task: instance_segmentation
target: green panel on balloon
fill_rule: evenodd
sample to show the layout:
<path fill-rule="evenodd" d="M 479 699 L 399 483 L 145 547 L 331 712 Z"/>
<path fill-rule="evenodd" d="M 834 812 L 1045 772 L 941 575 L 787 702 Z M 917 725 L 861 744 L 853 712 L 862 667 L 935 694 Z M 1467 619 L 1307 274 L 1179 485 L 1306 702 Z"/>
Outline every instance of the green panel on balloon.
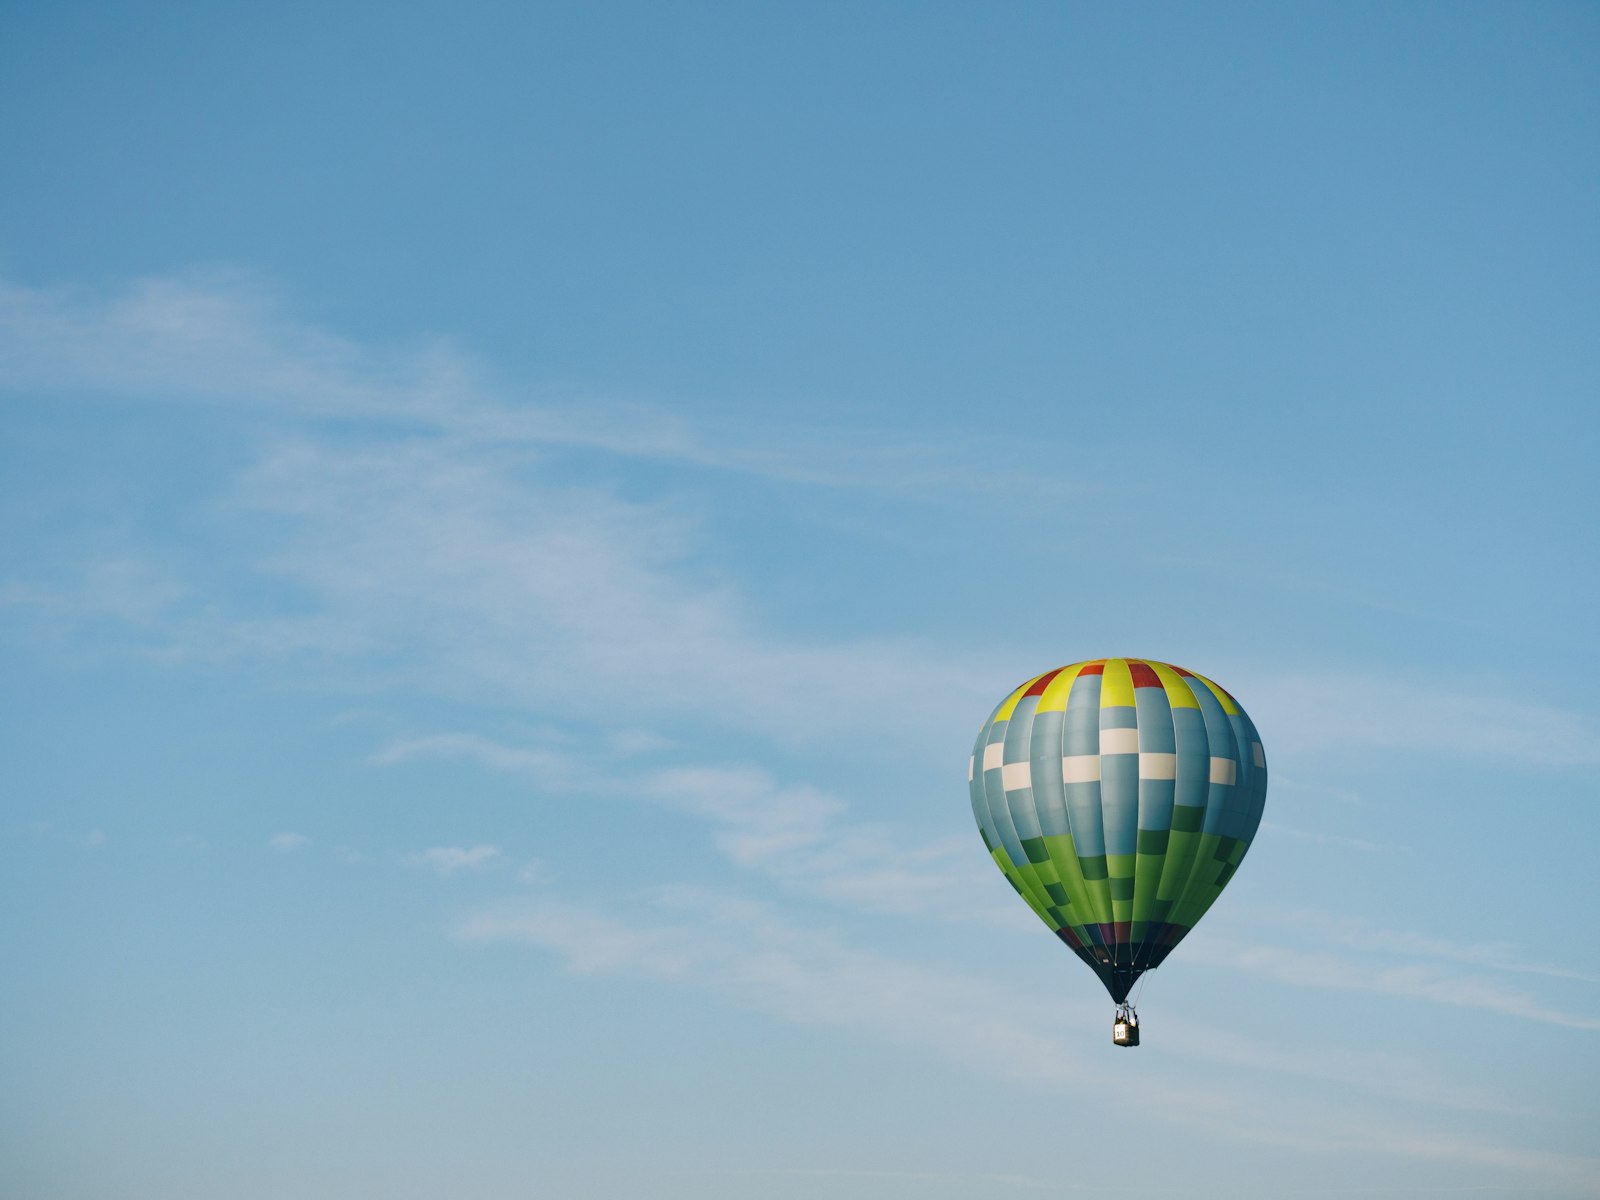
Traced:
<path fill-rule="evenodd" d="M 1158 965 L 1213 904 L 1240 864 L 1260 822 L 1268 783 L 1263 750 L 1254 726 L 1230 693 L 1190 671 L 1148 659 L 1103 659 L 1078 663 L 1030 679 L 1007 696 L 980 731 L 969 771 L 973 810 L 986 847 L 1006 878 L 1046 925 L 1090 967 L 1119 1004 L 1142 972 Z"/>

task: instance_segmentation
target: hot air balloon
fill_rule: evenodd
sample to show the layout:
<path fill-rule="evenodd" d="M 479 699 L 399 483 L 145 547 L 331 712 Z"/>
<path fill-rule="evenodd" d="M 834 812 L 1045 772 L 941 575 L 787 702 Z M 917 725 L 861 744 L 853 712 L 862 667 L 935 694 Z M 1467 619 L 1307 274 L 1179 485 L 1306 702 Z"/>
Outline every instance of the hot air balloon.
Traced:
<path fill-rule="evenodd" d="M 1138 1045 L 1138 1017 L 1127 997 L 1141 974 L 1159 965 L 1212 905 L 1241 862 L 1261 820 L 1268 780 L 1263 749 L 1253 724 L 1233 696 L 1210 680 L 1177 666 L 1143 659 L 1111 658 L 1077 663 L 1029 679 L 1005 698 L 980 730 L 969 769 L 971 802 L 985 845 L 1005 877 L 1033 910 L 1098 976 L 1117 1006 L 1112 1039 L 1120 1046 Z"/>

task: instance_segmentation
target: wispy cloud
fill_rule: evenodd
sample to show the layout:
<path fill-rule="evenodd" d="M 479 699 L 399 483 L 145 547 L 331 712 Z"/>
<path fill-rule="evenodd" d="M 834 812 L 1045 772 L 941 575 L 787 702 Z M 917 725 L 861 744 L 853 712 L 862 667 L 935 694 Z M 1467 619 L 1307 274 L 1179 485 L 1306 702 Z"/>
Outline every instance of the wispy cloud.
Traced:
<path fill-rule="evenodd" d="M 110 557 L 79 564 L 76 577 L 55 585 L 38 581 L 23 582 L 14 580 L 0 586 L 0 605 L 52 611 L 58 620 L 110 619 L 136 626 L 146 626 L 164 619 L 191 591 L 173 575 L 150 562 L 131 557 Z"/>
<path fill-rule="evenodd" d="M 833 453 L 766 431 L 752 448 L 690 432 L 677 420 L 630 409 L 611 415 L 589 399 L 571 409 L 507 399 L 459 352 L 441 343 L 410 351 L 366 347 L 293 322 L 260 290 L 236 277 L 210 275 L 142 281 L 114 295 L 0 284 L 0 388 L 91 389 L 138 399 L 244 406 L 280 416 L 272 446 L 238 479 L 217 513 L 257 534 L 230 542 L 232 566 L 255 571 L 250 587 L 197 582 L 205 574 L 131 551 L 87 561 L 75 577 L 0 583 L 0 597 L 46 622 L 121 619 L 143 653 L 221 661 L 240 656 L 283 658 L 309 668 L 404 677 L 418 688 L 555 708 L 624 728 L 705 719 L 792 743 L 839 735 L 871 720 L 885 735 L 923 739 L 941 722 L 967 723 L 990 699 L 992 670 L 896 636 L 796 637 L 775 632 L 756 618 L 738 586 L 706 555 L 696 514 L 669 498 L 628 498 L 553 468 L 546 450 L 572 447 L 815 484 L 916 486 L 924 474 L 894 437 L 876 448 L 855 432 Z M 987 487 L 996 474 L 953 456 L 943 469 Z M 358 447 L 321 418 L 362 423 Z M 294 595 L 296 604 L 261 610 L 261 592 Z"/>
<path fill-rule="evenodd" d="M 290 519 L 299 531 L 262 565 L 317 600 L 322 630 L 345 652 L 380 656 L 401 645 L 422 680 L 631 725 L 687 718 L 756 731 L 781 742 L 814 739 L 872 725 L 887 735 L 926 738 L 928 727 L 965 719 L 990 699 L 974 664 L 891 639 L 798 641 L 760 628 L 736 589 L 705 574 L 691 523 L 668 502 L 637 502 L 582 488 L 540 484 L 505 461 L 461 457 L 456 447 L 435 443 L 384 445 L 353 452 L 304 442 L 278 450 L 244 480 L 236 497 L 240 506 Z M 886 693 L 905 697 L 887 713 L 877 699 Z"/>
<path fill-rule="evenodd" d="M 577 764 L 570 754 L 561 751 L 532 747 L 512 747 L 481 735 L 465 733 L 446 733 L 393 740 L 371 758 L 375 764 L 390 765 L 419 760 L 442 758 L 467 758 L 493 770 L 534 774 L 550 782 L 565 781 L 574 777 Z"/>
<path fill-rule="evenodd" d="M 1093 1073 L 1054 1038 L 1032 1029 L 1060 1019 L 1060 1005 L 1043 1005 L 1026 1017 L 1032 1006 L 992 984 L 953 976 L 847 946 L 828 933 L 795 927 L 766 905 L 697 888 L 668 888 L 652 896 L 656 922 L 622 921 L 582 906 L 508 903 L 480 910 L 458 925 L 455 936 L 468 943 L 512 942 L 557 952 L 575 972 L 613 971 L 687 980 L 729 992 L 750 1006 L 797 1021 L 862 1028 L 1010 1078 L 1056 1079 Z"/>
<path fill-rule="evenodd" d="M 538 860 L 528 860 L 518 871 L 517 876 L 518 882 L 527 885 L 541 885 L 551 882 L 554 878 L 554 874 L 545 864 Z"/>
<path fill-rule="evenodd" d="M 746 866 L 767 862 L 821 841 L 832 819 L 844 810 L 844 803 L 818 789 L 806 786 L 779 786 L 767 771 L 750 765 L 671 767 L 648 773 L 635 782 L 640 793 L 669 808 L 706 820 L 718 827 L 717 843 L 734 861 Z"/>
<path fill-rule="evenodd" d="M 513 943 L 543 948 L 561 956 L 566 967 L 575 972 L 624 971 L 629 974 L 662 977 L 681 977 L 708 952 L 703 933 L 686 926 L 644 926 L 622 921 L 608 913 L 581 905 L 552 901 L 535 903 L 503 902 L 477 911 L 457 925 L 452 934 L 460 941 L 472 943 Z"/>
<path fill-rule="evenodd" d="M 845 638 L 787 636 L 766 627 L 734 581 L 715 570 L 693 512 L 666 498 L 626 498 L 549 469 L 549 453 L 566 447 L 815 486 L 874 487 L 947 497 L 964 488 L 1048 486 L 1048 473 L 1023 484 L 1017 446 L 905 446 L 904 436 L 818 435 L 767 428 L 749 434 L 698 430 L 656 409 L 514 398 L 465 352 L 441 340 L 414 347 L 367 346 L 300 323 L 244 276 L 218 272 L 138 281 L 112 293 L 0 283 L 0 388 L 87 389 L 149 401 L 205 403 L 281 415 L 280 442 L 229 494 L 234 518 L 274 517 L 275 540 L 241 551 L 267 582 L 291 588 L 303 602 L 294 615 L 257 610 L 246 591 L 224 596 L 133 551 L 85 563 L 78 580 L 13 579 L 0 586 L 0 598 L 58 620 L 108 616 L 147 631 L 142 650 L 209 657 L 255 654 L 405 673 L 417 686 L 573 707 L 577 714 L 635 726 L 694 717 L 792 742 L 841 736 L 869 722 L 884 736 L 926 741 L 964 729 L 993 702 L 994 680 L 1014 674 L 1000 649 L 952 650 L 881 633 Z M 1246 671 L 1228 677 L 1257 713 L 1270 711 L 1269 750 L 1401 748 L 1427 754 L 1490 756 L 1551 767 L 1600 763 L 1600 734 L 1589 717 L 1508 696 L 1492 679 L 1423 686 L 1391 673 Z M 359 422 L 370 435 L 356 450 L 324 421 Z"/>
<path fill-rule="evenodd" d="M 292 852 L 309 844 L 311 839 L 304 835 L 294 832 L 281 832 L 271 836 L 268 840 L 268 844 L 272 849 L 282 852 Z"/>
<path fill-rule="evenodd" d="M 649 914 L 622 921 L 593 909 L 568 904 L 509 902 L 484 908 L 458 924 L 454 935 L 465 944 L 524 944 L 556 954 L 573 972 L 641 977 L 714 991 L 732 1002 L 788 1021 L 834 1026 L 997 1078 L 1049 1092 L 1094 1093 L 1103 1103 L 1142 1113 L 1142 1119 L 1202 1128 L 1228 1140 L 1283 1145 L 1326 1154 L 1352 1152 L 1480 1164 L 1563 1185 L 1585 1186 L 1600 1179 L 1600 1164 L 1589 1158 L 1533 1154 L 1483 1138 L 1452 1160 L 1461 1143 L 1399 1121 L 1330 1110 L 1309 1099 L 1271 1105 L 1212 1076 L 1199 1086 L 1166 1069 L 1152 1078 L 1105 1071 L 1067 1046 L 1061 1030 L 1096 1026 L 1104 1012 L 1079 1002 L 1038 996 L 852 947 L 830 933 L 796 928 L 767 906 L 699 889 L 669 889 L 653 896 Z M 1215 1031 L 1191 1029 L 1174 1033 L 1174 1046 L 1194 1045 L 1237 1068 L 1281 1071 L 1388 1091 L 1400 1100 L 1499 1110 L 1492 1097 L 1430 1077 L 1409 1078 L 1402 1064 L 1367 1076 L 1359 1064 L 1266 1053 L 1259 1046 L 1211 1043 Z"/>
<path fill-rule="evenodd" d="M 503 856 L 499 847 L 489 844 L 481 844 L 470 847 L 433 847 L 410 856 L 405 860 L 410 864 L 427 868 L 442 876 L 449 876 L 462 871 L 482 870 L 498 864 Z"/>
<path fill-rule="evenodd" d="M 74 841 L 87 851 L 95 852 L 104 848 L 110 840 L 105 830 L 96 826 L 85 831 L 74 831 L 63 829 L 48 821 L 35 820 L 26 823 L 20 827 L 32 838 L 45 842 L 57 842 Z M 4 835 L 4 830 L 0 828 L 0 836 Z"/>
<path fill-rule="evenodd" d="M 1314 842 L 1320 844 L 1336 846 L 1367 852 L 1379 852 L 1390 848 L 1364 839 L 1318 831 L 1304 830 L 1283 825 L 1277 822 L 1263 820 L 1259 827 L 1261 831 L 1298 840 Z"/>
<path fill-rule="evenodd" d="M 100 565 L 89 563 L 76 581 L 12 583 L 6 598 L 51 624 L 109 617 L 127 622 L 131 644 L 142 652 L 219 663 L 241 658 L 287 662 L 319 674 L 455 697 L 485 698 L 630 729 L 675 722 L 757 732 L 774 741 L 803 745 L 873 727 L 879 736 L 921 746 L 967 724 L 991 699 L 993 668 L 894 637 L 796 638 L 763 627 L 738 589 L 707 567 L 693 521 L 668 501 L 631 501 L 588 487 L 544 481 L 499 455 L 469 453 L 446 439 L 380 442 L 357 451 L 303 438 L 279 445 L 240 479 L 230 495 L 229 512 L 276 518 L 277 535 L 266 547 L 233 547 L 254 573 L 208 593 L 119 559 L 109 589 Z M 289 590 L 293 607 L 261 612 L 255 596 Z"/>
<path fill-rule="evenodd" d="M 1439 679 L 1436 674 L 1429 684 L 1414 683 L 1398 670 L 1387 674 L 1328 671 L 1278 672 L 1245 668 L 1228 677 L 1253 713 L 1273 713 L 1273 721 L 1261 731 L 1273 752 L 1316 753 L 1332 750 L 1383 749 L 1468 759 L 1496 758 L 1552 767 L 1600 764 L 1600 732 L 1586 715 L 1518 698 L 1502 681 L 1482 678 Z"/>
<path fill-rule="evenodd" d="M 1275 795 L 1286 791 L 1317 800 L 1332 800 L 1343 806 L 1365 806 L 1365 801 L 1361 794 L 1354 790 L 1324 782 L 1309 782 L 1284 773 L 1280 770 L 1275 770 L 1272 777 L 1271 786 Z"/>
<path fill-rule="evenodd" d="M 1370 994 L 1471 1009 L 1578 1030 L 1600 1030 L 1600 1017 L 1558 1007 L 1533 991 L 1507 983 L 1505 975 L 1524 975 L 1600 984 L 1600 978 L 1565 966 L 1531 960 L 1511 946 L 1500 943 L 1462 943 L 1405 930 L 1384 929 L 1362 919 L 1304 909 L 1232 909 L 1222 922 L 1208 921 L 1204 931 L 1185 942 L 1185 962 L 1242 970 L 1290 986 Z"/>
<path fill-rule="evenodd" d="M 991 883 L 989 865 L 968 838 L 931 838 L 881 824 L 862 824 L 841 820 L 847 809 L 843 800 L 808 785 L 779 785 L 767 771 L 754 767 L 699 767 L 661 770 L 634 781 L 632 791 L 712 823 L 715 843 L 736 865 L 762 870 L 781 884 L 850 908 L 879 913 L 925 913 L 935 909 L 963 911 L 953 898 L 979 880 Z"/>
<path fill-rule="evenodd" d="M 88 391 L 173 402 L 228 404 L 250 403 L 303 415 L 422 420 L 474 384 L 466 357 L 440 340 L 410 351 L 377 352 L 288 318 L 267 291 L 241 271 L 214 270 L 140 280 L 114 292 L 81 288 L 35 288 L 0 280 L 0 387 Z"/>
<path fill-rule="evenodd" d="M 815 1180 L 857 1179 L 874 1181 L 878 1183 L 904 1183 L 920 1185 L 959 1184 L 979 1192 L 995 1188 L 1053 1191 L 1059 1191 L 1061 1186 L 1058 1181 L 1005 1173 L 955 1173 L 943 1171 L 915 1171 L 903 1170 L 766 1168 L 762 1169 L 731 1169 L 714 1172 L 718 1175 L 754 1180 L 784 1178 Z"/>
<path fill-rule="evenodd" d="M 260 282 L 237 270 L 215 270 L 135 280 L 121 289 L 36 288 L 0 279 L 0 388 L 76 389 L 162 401 L 255 407 L 292 416 L 379 421 L 397 430 L 446 435 L 458 443 L 510 447 L 575 447 L 814 486 L 877 490 L 941 500 L 957 493 L 1029 490 L 1043 499 L 1082 493 L 1088 486 L 1079 475 L 1069 483 L 1047 469 L 1028 474 L 1016 447 L 969 433 L 959 444 L 918 440 L 900 428 L 875 439 L 858 430 L 848 439 L 801 427 L 741 433 L 726 421 L 713 437 L 658 408 L 583 397 L 575 403 L 508 401 L 505 387 L 459 346 L 441 337 L 410 347 L 370 347 L 295 320 Z"/>
<path fill-rule="evenodd" d="M 1411 931 L 1381 928 L 1358 918 L 1306 909 L 1235 911 L 1235 919 L 1247 924 L 1274 926 L 1292 930 L 1297 938 L 1308 937 L 1373 954 L 1382 954 L 1414 960 L 1425 959 L 1484 968 L 1490 971 L 1561 978 L 1600 984 L 1600 977 L 1564 966 L 1530 960 L 1514 946 L 1501 942 L 1480 942 L 1464 943 Z"/>
<path fill-rule="evenodd" d="M 601 759 L 581 760 L 570 752 L 505 745 L 478 735 L 450 733 L 394 741 L 374 756 L 375 763 L 391 764 L 423 757 L 460 757 L 492 770 L 522 774 L 542 789 L 600 795 L 620 801 L 647 803 L 698 819 L 710 827 L 713 844 L 736 866 L 760 872 L 785 887 L 853 909 L 877 913 L 952 913 L 966 919 L 987 919 L 992 907 L 981 901 L 962 903 L 955 898 L 994 895 L 997 878 L 972 837 L 931 837 L 883 824 L 848 821 L 846 801 L 813 785 L 780 782 L 768 770 L 751 764 L 681 765 L 642 771 L 621 770 Z M 1007 904 L 1003 911 L 1018 924 L 1030 919 L 1022 908 Z"/>
<path fill-rule="evenodd" d="M 1600 1030 L 1600 1018 L 1562 1011 L 1551 1007 L 1532 994 L 1483 977 L 1445 969 L 1432 964 L 1381 965 L 1325 953 L 1309 952 L 1284 946 L 1237 943 L 1214 935 L 1185 948 L 1189 962 L 1203 962 L 1243 970 L 1290 985 L 1387 995 L 1475 1009 L 1582 1030 Z"/>
<path fill-rule="evenodd" d="M 1335 1084 L 1356 1091 L 1373 1092 L 1408 1103 L 1443 1108 L 1525 1115 L 1542 1115 L 1538 1109 L 1495 1088 L 1442 1074 L 1419 1058 L 1386 1048 L 1381 1052 L 1343 1046 L 1333 1050 L 1309 1044 L 1264 1039 L 1244 1031 L 1196 1025 L 1180 1011 L 1163 1011 L 1159 1018 L 1160 1040 L 1174 1043 L 1183 1057 L 1221 1065 L 1230 1070 L 1252 1070 L 1290 1076 L 1322 1085 Z"/>

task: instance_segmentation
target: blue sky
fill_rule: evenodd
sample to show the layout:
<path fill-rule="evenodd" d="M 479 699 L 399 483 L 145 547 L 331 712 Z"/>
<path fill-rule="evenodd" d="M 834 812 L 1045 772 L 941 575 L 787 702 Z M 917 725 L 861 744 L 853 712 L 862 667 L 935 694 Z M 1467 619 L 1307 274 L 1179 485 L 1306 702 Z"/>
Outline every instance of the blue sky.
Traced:
<path fill-rule="evenodd" d="M 57 5 L 0 9 L 0 644 L 5 648 L 0 845 L 0 1192 L 29 1199 L 966 1197 L 993 1196 L 1600 1195 L 1600 1010 L 1595 593 L 1600 305 L 1600 11 L 1572 4 L 1092 6 L 1078 5 Z M 1273 773 L 1264 828 L 1225 897 L 1144 990 L 1145 1045 L 1130 1055 L 1109 1045 L 1110 1001 L 987 862 L 965 796 L 971 738 L 1006 690 L 1042 669 L 1111 653 L 1154 657 L 1203 671 L 1237 694 L 1260 729 Z"/>

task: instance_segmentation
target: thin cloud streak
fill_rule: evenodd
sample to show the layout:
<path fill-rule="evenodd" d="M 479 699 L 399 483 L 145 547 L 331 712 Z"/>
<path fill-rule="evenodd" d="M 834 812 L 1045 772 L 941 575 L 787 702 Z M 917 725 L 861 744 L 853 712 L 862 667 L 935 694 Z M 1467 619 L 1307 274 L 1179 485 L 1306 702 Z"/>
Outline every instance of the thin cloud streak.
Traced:
<path fill-rule="evenodd" d="M 447 877 L 463 871 L 480 871 L 498 865 L 504 856 L 499 847 L 491 844 L 480 844 L 469 847 L 433 847 L 407 857 L 406 862 L 412 865 L 426 868 L 441 876 Z"/>
<path fill-rule="evenodd" d="M 1551 1009 L 1529 993 L 1491 981 L 1463 976 L 1428 964 L 1386 966 L 1282 947 L 1241 944 L 1212 935 L 1186 948 L 1188 961 L 1243 970 L 1290 985 L 1387 995 L 1488 1011 L 1580 1030 L 1600 1030 L 1600 1018 Z"/>
<path fill-rule="evenodd" d="M 1310 841 L 1320 844 L 1337 846 L 1367 852 L 1381 852 L 1390 848 L 1379 844 L 1362 839 L 1316 831 L 1303 830 L 1282 825 L 1276 822 L 1263 820 L 1259 827 L 1262 831 L 1299 840 Z"/>
<path fill-rule="evenodd" d="M 370 758 L 375 765 L 391 765 L 436 758 L 467 758 L 497 771 L 534 774 L 548 781 L 568 780 L 574 777 L 574 760 L 568 755 L 558 751 L 526 747 L 511 747 L 480 735 L 467 733 L 450 733 L 394 740 Z"/>
<path fill-rule="evenodd" d="M 947 500 L 951 492 L 1032 491 L 1043 501 L 1084 493 L 1088 485 L 1045 473 L 1026 477 L 1013 449 L 996 442 L 988 447 L 989 458 L 1010 463 L 1005 473 L 988 468 L 982 439 L 965 438 L 960 446 L 909 441 L 900 430 L 874 440 L 858 432 L 846 441 L 799 428 L 744 441 L 722 430 L 717 441 L 648 405 L 606 403 L 590 396 L 571 403 L 507 403 L 503 390 L 469 354 L 445 338 L 411 348 L 372 348 L 294 320 L 260 283 L 237 269 L 142 278 L 111 294 L 78 288 L 33 288 L 0 278 L 0 388 L 95 392 L 172 402 L 253 407 L 297 417 L 355 419 L 447 436 L 458 443 L 505 448 L 571 447 L 817 487 L 879 490 L 929 500 Z"/>
<path fill-rule="evenodd" d="M 1410 931 L 1379 928 L 1368 922 L 1341 915 L 1306 909 L 1287 910 L 1233 910 L 1235 923 L 1290 927 L 1298 936 L 1311 935 L 1327 942 L 1370 953 L 1382 953 L 1412 959 L 1424 958 L 1479 967 L 1499 972 L 1536 975 L 1600 984 L 1600 977 L 1557 964 L 1530 961 L 1520 955 L 1514 946 L 1498 942 L 1462 943 Z"/>
<path fill-rule="evenodd" d="M 1493 681 L 1479 679 L 1450 684 L 1436 680 L 1425 686 L 1410 682 L 1398 667 L 1383 675 L 1340 671 L 1277 671 L 1241 669 L 1228 677 L 1252 710 L 1276 713 L 1270 732 L 1271 746 L 1279 753 L 1310 754 L 1359 748 L 1393 750 L 1455 758 L 1520 760 L 1543 768 L 1600 765 L 1600 734 L 1587 716 L 1521 699 Z"/>

